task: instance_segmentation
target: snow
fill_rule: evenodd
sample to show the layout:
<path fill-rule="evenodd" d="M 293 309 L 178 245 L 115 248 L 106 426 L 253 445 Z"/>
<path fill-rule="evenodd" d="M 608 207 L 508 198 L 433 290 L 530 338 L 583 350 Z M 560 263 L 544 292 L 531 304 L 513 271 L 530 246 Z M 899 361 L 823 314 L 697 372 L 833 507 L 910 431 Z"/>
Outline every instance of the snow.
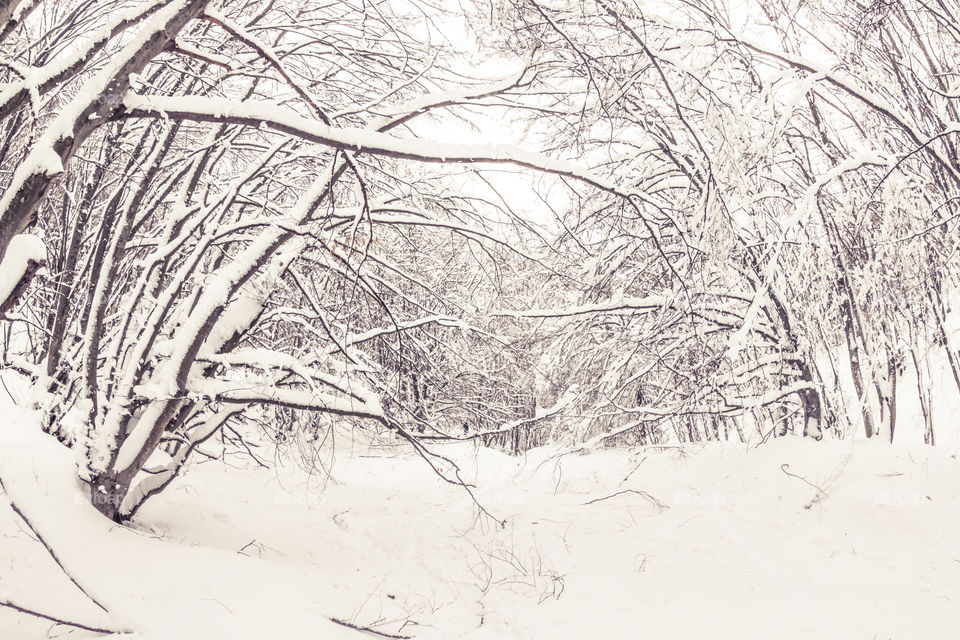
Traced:
<path fill-rule="evenodd" d="M 46 249 L 41 239 L 35 235 L 27 234 L 19 234 L 12 238 L 0 265 L 0 302 L 6 300 L 23 276 L 30 260 L 40 262 L 46 259 Z"/>
<path fill-rule="evenodd" d="M 518 459 L 462 442 L 439 450 L 459 462 L 479 501 L 505 526 L 480 518 L 465 491 L 441 481 L 407 449 L 347 433 L 332 465 L 332 481 L 307 473 L 288 463 L 270 471 L 214 461 L 198 464 L 142 509 L 132 529 L 114 526 L 87 505 L 70 453 L 35 428 L 37 415 L 6 405 L 7 422 L 0 431 L 0 475 L 7 490 L 82 586 L 112 611 L 107 617 L 68 581 L 7 507 L 0 510 L 0 597 L 85 624 L 132 628 L 131 640 L 177 640 L 370 637 L 329 621 L 333 618 L 421 639 L 606 638 L 955 638 L 960 616 L 960 464 L 940 448 L 870 442 L 813 442 L 787 437 L 756 448 L 723 446 L 594 451 L 578 455 L 542 448 Z M 43 638 L 49 625 L 0 608 L 0 637 L 11 640 Z"/>

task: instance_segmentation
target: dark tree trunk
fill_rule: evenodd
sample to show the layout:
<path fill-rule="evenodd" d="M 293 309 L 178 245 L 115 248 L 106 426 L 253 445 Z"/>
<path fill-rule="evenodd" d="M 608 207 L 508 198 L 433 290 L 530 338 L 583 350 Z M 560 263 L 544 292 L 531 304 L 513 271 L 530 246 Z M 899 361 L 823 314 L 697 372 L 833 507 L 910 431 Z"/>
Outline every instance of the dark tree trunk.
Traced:
<path fill-rule="evenodd" d="M 91 496 L 90 495 L 91 504 L 102 514 L 114 522 L 119 523 L 123 521 L 120 510 L 123 501 L 129 489 L 130 479 L 124 479 L 111 472 L 107 472 L 94 477 L 90 484 Z"/>

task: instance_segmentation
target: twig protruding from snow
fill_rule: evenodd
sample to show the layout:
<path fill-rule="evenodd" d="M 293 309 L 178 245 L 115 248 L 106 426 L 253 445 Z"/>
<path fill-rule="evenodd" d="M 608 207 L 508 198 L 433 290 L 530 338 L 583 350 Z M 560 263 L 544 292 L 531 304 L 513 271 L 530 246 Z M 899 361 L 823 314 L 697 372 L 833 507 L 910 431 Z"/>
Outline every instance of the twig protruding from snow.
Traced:
<path fill-rule="evenodd" d="M 369 627 L 356 624 L 337 618 L 331 617 L 330 620 L 335 623 L 348 628 L 373 634 L 381 637 L 404 640 L 410 640 L 414 636 L 409 636 L 397 634 L 392 634 L 375 630 Z"/>
<path fill-rule="evenodd" d="M 787 475 L 801 480 L 816 490 L 817 494 L 811 501 L 804 505 L 804 509 L 810 509 L 813 505 L 822 499 L 828 497 L 828 494 L 819 486 L 813 483 L 803 476 L 798 474 L 795 474 L 789 471 L 789 464 L 785 463 L 781 465 L 781 470 Z"/>
<path fill-rule="evenodd" d="M 96 633 L 111 635 L 115 635 L 120 634 L 125 635 L 132 632 L 119 629 L 109 629 L 87 625 L 82 623 L 71 621 L 25 607 L 6 600 L 0 600 L 0 607 L 5 607 L 24 614 L 46 620 L 58 624 Z"/>
<path fill-rule="evenodd" d="M 585 506 L 616 497 L 616 496 L 629 493 L 640 495 L 656 506 L 661 511 L 670 507 L 647 492 L 642 490 L 630 489 L 626 489 L 614 493 L 610 495 L 594 499 L 583 503 Z"/>

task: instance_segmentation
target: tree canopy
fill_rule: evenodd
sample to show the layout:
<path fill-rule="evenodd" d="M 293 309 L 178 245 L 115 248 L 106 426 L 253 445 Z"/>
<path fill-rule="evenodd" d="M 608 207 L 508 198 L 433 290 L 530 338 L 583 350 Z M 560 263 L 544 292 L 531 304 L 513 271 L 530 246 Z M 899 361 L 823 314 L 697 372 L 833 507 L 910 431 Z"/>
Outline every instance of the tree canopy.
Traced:
<path fill-rule="evenodd" d="M 172 480 L 207 439 L 226 432 L 243 448 L 243 424 L 317 439 L 335 423 L 389 430 L 410 443 L 446 478 L 457 482 L 456 469 L 428 448 L 434 439 L 476 438 L 517 452 L 552 440 L 582 445 L 764 438 L 792 433 L 818 439 L 857 431 L 894 440 L 898 376 L 912 367 L 931 445 L 929 352 L 942 349 L 960 392 L 960 364 L 947 325 L 957 244 L 960 15 L 951 2 L 916 0 L 893 3 L 760 1 L 737 8 L 711 2 L 487 2 L 444 4 L 425 0 L 320 3 L 279 0 L 13 0 L 0 3 L 0 311 L 6 316 L 4 362 L 28 375 L 44 395 L 45 428 L 78 453 L 93 505 L 120 522 Z"/>

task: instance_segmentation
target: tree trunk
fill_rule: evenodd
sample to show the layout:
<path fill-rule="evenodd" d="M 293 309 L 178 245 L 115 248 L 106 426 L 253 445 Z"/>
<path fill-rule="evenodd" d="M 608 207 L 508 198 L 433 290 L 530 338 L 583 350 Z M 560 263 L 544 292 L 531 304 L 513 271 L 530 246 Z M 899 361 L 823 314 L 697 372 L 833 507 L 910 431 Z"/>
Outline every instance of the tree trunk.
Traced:
<path fill-rule="evenodd" d="M 91 503 L 99 512 L 114 522 L 121 523 L 123 519 L 119 510 L 129 489 L 130 480 L 121 478 L 112 472 L 105 472 L 94 477 L 90 484 L 91 493 L 90 497 Z"/>
<path fill-rule="evenodd" d="M 889 416 L 889 434 L 890 442 L 893 443 L 897 417 L 896 413 L 897 373 L 897 360 L 895 356 L 888 359 L 888 372 L 890 388 L 890 392 L 887 400 Z"/>
<path fill-rule="evenodd" d="M 924 444 L 935 445 L 935 439 L 929 393 L 924 387 L 922 370 L 920 364 L 920 360 L 917 356 L 917 350 L 915 347 L 910 349 L 917 376 L 917 388 L 924 420 Z"/>
<path fill-rule="evenodd" d="M 847 342 L 850 365 L 854 388 L 861 410 L 866 437 L 870 438 L 876 435 L 876 431 L 867 398 L 865 393 L 860 361 L 859 347 L 857 337 L 854 332 L 852 311 L 849 307 L 851 302 L 847 301 L 845 334 Z"/>

